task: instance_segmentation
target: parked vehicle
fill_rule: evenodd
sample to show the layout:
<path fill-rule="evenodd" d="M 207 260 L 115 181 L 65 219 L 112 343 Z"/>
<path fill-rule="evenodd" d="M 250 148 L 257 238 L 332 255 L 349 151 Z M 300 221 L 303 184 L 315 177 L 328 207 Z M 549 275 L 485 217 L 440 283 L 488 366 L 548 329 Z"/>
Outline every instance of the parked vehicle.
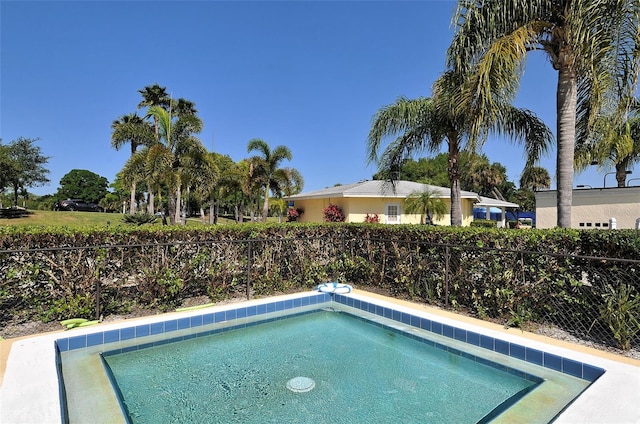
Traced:
<path fill-rule="evenodd" d="M 87 202 L 81 199 L 67 199 L 62 201 L 54 203 L 54 210 L 59 211 L 77 211 L 100 212 L 104 212 L 104 208 L 94 203 Z"/>

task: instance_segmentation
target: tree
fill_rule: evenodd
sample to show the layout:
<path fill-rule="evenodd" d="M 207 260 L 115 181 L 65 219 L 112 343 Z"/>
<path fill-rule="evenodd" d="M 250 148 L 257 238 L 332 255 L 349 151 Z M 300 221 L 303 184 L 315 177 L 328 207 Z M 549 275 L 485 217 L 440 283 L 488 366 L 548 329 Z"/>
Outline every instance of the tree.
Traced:
<path fill-rule="evenodd" d="M 549 59 L 554 70 L 558 71 L 557 100 L 557 223 L 559 227 L 570 227 L 573 183 L 575 139 L 583 140 L 591 130 L 597 115 L 610 115 L 616 122 L 620 122 L 629 105 L 628 100 L 634 91 L 640 69 L 637 53 L 640 49 L 640 3 L 636 0 L 594 0 L 589 2 L 566 0 L 551 1 L 547 0 L 492 0 L 480 2 L 473 0 L 459 0 L 454 20 L 456 27 L 453 41 L 448 51 L 448 66 L 457 73 L 471 74 L 464 96 L 475 99 L 480 108 L 499 111 L 492 102 L 493 93 L 500 92 L 507 98 L 514 99 L 517 91 L 527 53 L 534 50 L 543 51 Z"/>
<path fill-rule="evenodd" d="M 443 187 L 449 186 L 449 180 L 447 171 L 448 163 L 448 155 L 441 153 L 432 158 L 427 158 L 423 157 L 416 160 L 409 158 L 404 159 L 400 166 L 398 174 L 398 179 L 408 181 L 420 182 L 426 184 Z M 377 173 L 372 176 L 374 180 L 384 179 L 384 175 Z"/>
<path fill-rule="evenodd" d="M 281 145 L 271 150 L 268 144 L 264 141 L 260 139 L 253 139 L 249 141 L 247 148 L 248 152 L 257 151 L 259 154 L 250 158 L 249 161 L 253 168 L 253 178 L 264 190 L 264 203 L 262 217 L 263 221 L 266 222 L 269 208 L 269 191 L 277 196 L 281 194 L 284 186 L 289 180 L 290 171 L 278 168 L 283 159 L 292 160 L 292 154 L 288 147 Z"/>
<path fill-rule="evenodd" d="M 486 155 L 470 154 L 461 154 L 461 162 L 463 169 L 461 179 L 461 185 L 463 189 L 475 192 L 483 196 L 492 197 L 496 197 L 495 190 L 502 186 L 507 179 L 506 168 L 499 163 L 491 163 Z"/>
<path fill-rule="evenodd" d="M 158 127 L 158 143 L 149 148 L 149 157 L 146 162 L 162 165 L 154 168 L 155 172 L 161 171 L 169 191 L 169 206 L 171 223 L 180 222 L 182 190 L 183 183 L 188 181 L 189 170 L 194 164 L 198 157 L 203 157 L 206 150 L 199 139 L 193 135 L 202 131 L 202 121 L 195 115 L 188 113 L 175 116 L 168 111 L 158 106 L 152 106 L 147 109 L 149 113 L 156 120 Z"/>
<path fill-rule="evenodd" d="M 216 185 L 210 194 L 210 203 L 209 224 L 217 224 L 218 220 L 220 206 L 224 199 L 231 197 L 233 198 L 236 191 L 240 191 L 239 187 L 240 185 L 236 178 L 237 172 L 233 171 L 237 168 L 230 156 L 212 152 L 209 153 L 218 172 L 218 180 Z"/>
<path fill-rule="evenodd" d="M 41 186 L 49 182 L 47 176 L 50 171 L 44 167 L 48 162 L 49 158 L 42 155 L 40 147 L 33 145 L 39 139 L 32 139 L 20 137 L 6 145 L 0 144 L 0 164 L 4 164 L 0 169 L 0 187 L 3 191 L 5 187 L 11 187 L 13 192 L 13 203 L 16 207 L 18 203 L 18 198 L 20 194 L 26 195 L 27 188 Z"/>
<path fill-rule="evenodd" d="M 438 219 L 445 215 L 447 211 L 447 207 L 443 200 L 439 197 L 437 192 L 427 189 L 426 190 L 413 192 L 403 201 L 405 210 L 408 213 L 419 213 L 425 217 L 424 224 L 432 224 L 432 217 Z"/>
<path fill-rule="evenodd" d="M 520 179 L 520 188 L 526 189 L 530 191 L 536 191 L 542 189 L 549 189 L 551 182 L 551 178 L 548 171 L 542 167 L 527 167 L 523 172 Z"/>
<path fill-rule="evenodd" d="M 156 139 L 152 126 L 134 113 L 133 114 L 125 115 L 112 122 L 112 126 L 111 146 L 118 150 L 127 143 L 130 143 L 131 157 L 134 156 L 139 146 L 148 146 L 154 143 Z M 136 184 L 135 180 L 129 180 L 133 182 L 130 187 L 130 198 L 129 213 L 134 215 L 136 202 Z"/>
<path fill-rule="evenodd" d="M 640 98 L 636 98 L 633 103 L 629 114 L 623 122 L 619 124 L 610 116 L 597 117 L 594 129 L 590 134 L 586 142 L 579 144 L 576 148 L 576 156 L 575 161 L 577 169 L 584 169 L 593 162 L 597 163 L 599 168 L 607 170 L 614 167 L 618 187 L 626 187 L 627 171 L 640 161 Z"/>
<path fill-rule="evenodd" d="M 168 110 L 171 104 L 171 100 L 166 91 L 166 87 L 162 87 L 157 84 L 152 84 L 154 85 L 147 86 L 140 90 L 137 91 L 142 95 L 143 99 L 138 105 L 138 109 L 145 108 L 149 109 L 151 107 L 156 106 Z M 158 117 L 148 113 L 147 116 L 153 118 L 156 136 L 158 137 L 159 130 Z"/>
<path fill-rule="evenodd" d="M 108 192 L 108 187 L 109 183 L 106 178 L 87 170 L 74 169 L 62 177 L 56 196 L 60 200 L 70 198 L 79 198 L 92 203 L 98 203 L 105 197 Z"/>
<path fill-rule="evenodd" d="M 458 226 L 462 225 L 460 153 L 465 146 L 470 152 L 475 152 L 478 146 L 482 144 L 489 132 L 511 136 L 514 141 L 524 142 L 529 162 L 535 162 L 546 149 L 551 140 L 551 134 L 547 127 L 530 111 L 515 108 L 503 98 L 502 93 L 495 93 L 491 99 L 501 109 L 499 114 L 494 109 L 495 105 L 489 110 L 479 109 L 476 99 L 465 97 L 466 83 L 466 76 L 447 71 L 435 82 L 432 97 L 412 100 L 401 97 L 394 103 L 379 110 L 374 117 L 374 122 L 368 136 L 368 163 L 377 162 L 382 174 L 393 180 L 393 172 L 398 170 L 404 159 L 420 151 L 438 152 L 445 141 L 448 148 L 448 171 L 451 193 L 451 225 Z M 378 159 L 378 154 L 383 138 L 398 136 L 386 148 Z"/>

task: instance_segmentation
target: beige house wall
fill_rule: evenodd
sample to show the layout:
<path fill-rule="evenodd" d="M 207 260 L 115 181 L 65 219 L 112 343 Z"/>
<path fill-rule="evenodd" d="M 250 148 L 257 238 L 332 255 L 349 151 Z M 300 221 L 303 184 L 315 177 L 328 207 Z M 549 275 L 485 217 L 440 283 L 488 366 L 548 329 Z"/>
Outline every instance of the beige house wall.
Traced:
<path fill-rule="evenodd" d="M 636 229 L 636 221 L 640 216 L 640 187 L 625 187 L 621 188 L 611 188 L 577 189 L 573 190 L 571 228 L 580 229 L 609 229 L 609 219 L 616 218 L 616 229 Z M 557 224 L 556 201 L 557 191 L 546 191 L 536 192 L 536 228 L 554 228 Z"/>
<path fill-rule="evenodd" d="M 364 222 L 367 214 L 372 215 L 377 214 L 380 223 L 386 223 L 386 206 L 389 204 L 399 204 L 401 213 L 400 218 L 400 224 L 420 224 L 423 218 L 417 214 L 404 214 L 403 199 L 389 198 L 358 198 L 353 197 L 349 198 L 300 199 L 295 201 L 293 207 L 303 209 L 304 212 L 297 221 L 307 223 L 324 221 L 323 209 L 330 204 L 334 204 L 340 207 L 345 215 L 345 222 L 356 223 L 360 223 Z M 462 199 L 463 226 L 469 226 L 473 219 L 473 202 L 468 199 Z M 434 219 L 434 224 L 446 226 L 450 224 L 450 214 L 448 213 L 439 219 Z M 445 203 L 448 211 L 450 209 L 450 203 L 449 199 L 442 199 Z"/>

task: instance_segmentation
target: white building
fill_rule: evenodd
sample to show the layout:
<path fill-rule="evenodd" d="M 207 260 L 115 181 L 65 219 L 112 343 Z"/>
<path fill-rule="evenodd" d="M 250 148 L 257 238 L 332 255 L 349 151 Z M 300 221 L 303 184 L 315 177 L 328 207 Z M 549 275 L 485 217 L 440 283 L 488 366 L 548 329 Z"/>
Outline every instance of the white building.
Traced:
<path fill-rule="evenodd" d="M 573 189 L 572 206 L 571 228 L 580 229 L 609 229 L 612 222 L 611 227 L 618 229 L 637 229 L 637 221 L 640 217 L 640 186 L 631 187 L 599 188 L 589 188 Z M 553 228 L 557 226 L 557 190 L 552 190 L 536 191 L 536 228 Z"/>

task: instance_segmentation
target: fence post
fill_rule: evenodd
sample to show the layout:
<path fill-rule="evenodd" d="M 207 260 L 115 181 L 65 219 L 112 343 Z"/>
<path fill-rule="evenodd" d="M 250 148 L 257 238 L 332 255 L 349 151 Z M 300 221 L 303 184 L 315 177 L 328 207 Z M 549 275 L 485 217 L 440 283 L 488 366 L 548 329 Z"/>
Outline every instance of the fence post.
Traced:
<path fill-rule="evenodd" d="M 99 277 L 97 275 L 96 282 L 96 291 L 95 289 L 96 295 L 96 311 L 95 320 L 99 320 L 101 315 L 100 294 L 101 285 Z"/>
<path fill-rule="evenodd" d="M 95 266 L 95 274 L 94 272 L 95 280 L 95 309 L 96 307 L 95 319 L 99 321 L 101 313 L 100 296 L 101 285 L 100 280 L 100 268 L 102 260 L 101 253 L 102 255 L 101 249 L 95 249 L 93 253 L 96 253 L 94 262 Z"/>
<path fill-rule="evenodd" d="M 252 241 L 248 239 L 247 260 L 247 274 L 246 291 L 246 295 L 248 301 L 251 297 L 251 280 L 252 256 Z"/>
<path fill-rule="evenodd" d="M 449 288 L 449 284 L 450 264 L 450 250 L 449 246 L 445 246 L 445 306 L 448 306 Z"/>

